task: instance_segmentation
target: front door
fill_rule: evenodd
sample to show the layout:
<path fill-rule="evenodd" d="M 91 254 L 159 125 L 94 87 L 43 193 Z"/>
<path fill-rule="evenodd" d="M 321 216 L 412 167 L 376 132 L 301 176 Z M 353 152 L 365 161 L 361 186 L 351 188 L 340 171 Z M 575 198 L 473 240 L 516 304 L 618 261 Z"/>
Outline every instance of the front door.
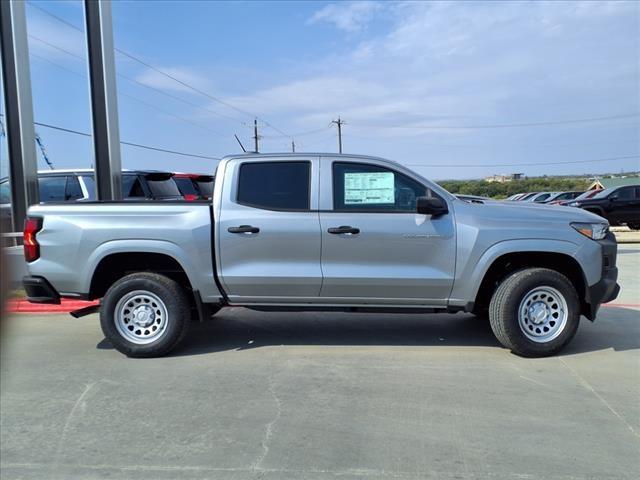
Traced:
<path fill-rule="evenodd" d="M 327 181 L 330 174 L 333 190 L 330 198 L 325 197 L 321 200 L 328 208 L 321 211 L 320 220 L 322 235 L 322 267 L 324 278 L 321 293 L 323 300 L 338 303 L 445 305 L 453 284 L 455 264 L 455 231 L 452 213 L 436 217 L 416 214 L 416 199 L 420 196 L 436 195 L 433 191 L 415 179 L 373 161 L 364 163 L 336 161 L 322 164 L 322 178 Z"/>
<path fill-rule="evenodd" d="M 640 216 L 640 199 L 637 198 L 637 194 L 636 187 L 632 186 L 628 186 L 619 189 L 611 194 L 609 198 L 611 203 L 610 208 L 610 219 L 614 224 L 623 223 L 628 221 L 632 221 Z"/>
<path fill-rule="evenodd" d="M 219 218 L 215 218 L 216 254 L 221 280 L 230 300 L 240 300 L 245 303 L 276 302 L 303 302 L 317 300 L 320 290 L 322 279 L 320 263 L 320 230 L 317 198 L 318 160 L 307 160 L 267 161 L 256 159 L 238 159 L 229 161 L 225 167 L 221 207 L 219 211 Z"/>

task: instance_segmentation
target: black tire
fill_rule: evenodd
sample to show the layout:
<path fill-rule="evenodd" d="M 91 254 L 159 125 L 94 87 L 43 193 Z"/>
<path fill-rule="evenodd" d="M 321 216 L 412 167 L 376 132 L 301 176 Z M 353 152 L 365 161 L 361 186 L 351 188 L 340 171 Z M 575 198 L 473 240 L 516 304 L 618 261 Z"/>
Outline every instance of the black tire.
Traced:
<path fill-rule="evenodd" d="M 554 270 L 543 268 L 528 268 L 511 273 L 498 287 L 491 298 L 489 310 L 489 318 L 491 327 L 497 339 L 502 345 L 518 355 L 526 357 L 540 357 L 553 355 L 569 343 L 576 333 L 580 319 L 580 301 L 574 286 L 567 277 Z M 551 331 L 548 342 L 543 338 L 534 341 L 527 336 L 536 335 L 533 330 L 538 331 L 537 325 L 527 319 L 522 321 L 527 323 L 521 327 L 521 323 L 519 319 L 521 303 L 530 292 L 541 287 L 550 287 L 561 294 L 567 306 L 567 316 L 563 327 L 555 327 L 555 323 L 550 327 Z M 560 332 L 554 338 L 550 338 L 554 327 Z M 529 334 L 524 333 L 525 326 L 532 330 Z M 538 334 L 545 335 L 541 330 Z M 548 317 L 553 322 L 553 317 Z"/>
<path fill-rule="evenodd" d="M 100 321 L 102 330 L 105 336 L 118 351 L 130 357 L 142 358 L 162 356 L 171 351 L 185 337 L 191 319 L 190 310 L 190 303 L 184 289 L 175 281 L 163 275 L 145 272 L 127 275 L 116 282 L 109 288 L 102 301 L 100 309 Z M 136 291 L 146 292 L 155 298 L 159 299 L 164 317 L 155 338 L 149 343 L 137 343 L 127 338 L 124 334 L 120 332 L 116 324 L 116 308 L 128 308 L 123 305 L 119 307 L 119 302 Z M 144 331 L 146 327 L 136 327 L 131 323 L 125 327 L 137 332 Z M 152 316 L 156 307 L 150 306 Z M 158 324 L 162 316 L 158 315 Z M 154 321 L 156 317 L 152 317 L 149 321 Z M 154 322 L 151 328 L 157 327 Z"/>
<path fill-rule="evenodd" d="M 629 223 L 628 221 L 627 226 L 632 230 L 640 230 L 640 223 Z"/>

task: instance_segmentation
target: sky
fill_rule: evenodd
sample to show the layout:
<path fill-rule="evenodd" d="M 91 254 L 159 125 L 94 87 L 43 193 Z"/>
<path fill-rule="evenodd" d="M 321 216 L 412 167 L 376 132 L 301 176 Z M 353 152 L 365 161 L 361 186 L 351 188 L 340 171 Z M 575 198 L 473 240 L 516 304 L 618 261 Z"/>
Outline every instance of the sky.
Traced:
<path fill-rule="evenodd" d="M 120 140 L 206 157 L 220 157 L 240 151 L 234 133 L 251 149 L 253 119 L 258 118 L 262 152 L 290 151 L 293 140 L 298 151 L 337 152 L 337 132 L 332 120 L 343 119 L 343 152 L 383 156 L 400 162 L 433 179 L 462 179 L 514 172 L 536 175 L 591 174 L 640 170 L 640 2 L 313 2 L 225 2 L 117 1 L 112 4 L 115 45 L 122 53 L 116 54 Z M 26 5 L 35 121 L 87 133 L 91 132 L 83 11 L 81 1 L 30 1 Z M 92 138 L 37 126 L 37 130 L 56 168 L 89 168 L 92 163 Z M 213 172 L 217 161 L 207 158 L 182 156 L 122 145 L 122 167 L 198 172 Z M 6 141 L 2 137 L 2 175 L 6 174 Z M 149 69 L 131 56 L 157 68 Z M 39 168 L 46 167 L 39 154 Z"/>

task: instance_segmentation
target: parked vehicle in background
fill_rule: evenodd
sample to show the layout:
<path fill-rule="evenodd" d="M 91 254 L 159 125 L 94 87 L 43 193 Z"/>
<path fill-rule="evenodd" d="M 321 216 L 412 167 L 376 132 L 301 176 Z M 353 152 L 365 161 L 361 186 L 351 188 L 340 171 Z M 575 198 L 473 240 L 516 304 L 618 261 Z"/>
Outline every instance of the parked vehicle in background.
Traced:
<path fill-rule="evenodd" d="M 521 356 L 554 355 L 574 337 L 582 314 L 593 321 L 601 303 L 615 299 L 618 293 L 616 260 L 617 244 L 604 219 L 583 210 L 493 202 L 466 202 L 400 164 L 366 155 L 296 154 L 249 154 L 225 157 L 218 164 L 212 203 L 196 202 L 97 202 L 33 206 L 29 210 L 24 235 L 25 254 L 30 275 L 23 280 L 30 301 L 55 304 L 62 297 L 101 299 L 100 322 L 105 336 L 117 350 L 133 358 L 165 355 L 183 339 L 193 317 L 203 320 L 224 306 L 241 306 L 264 311 L 323 310 L 399 312 L 473 312 L 488 316 L 491 327 L 500 343 Z"/>
<path fill-rule="evenodd" d="M 611 225 L 620 225 L 625 224 L 630 228 L 634 230 L 640 230 L 640 185 L 632 185 L 630 186 L 620 186 L 601 190 L 591 198 L 585 199 L 576 199 L 567 203 L 568 206 L 581 208 L 585 210 L 596 214 L 608 220 Z"/>
<path fill-rule="evenodd" d="M 47 170 L 38 172 L 39 199 L 40 203 L 55 202 L 78 202 L 96 200 L 94 173 L 92 169 L 61 169 L 59 170 Z M 171 172 L 147 170 L 122 170 L 122 191 L 124 200 L 177 200 L 183 198 L 174 180 Z M 0 209 L 3 232 L 12 231 L 11 220 L 11 195 L 9 178 L 0 178 Z"/>
<path fill-rule="evenodd" d="M 530 193 L 526 193 L 517 199 L 517 201 L 522 202 L 528 201 L 531 198 L 541 192 L 528 192 Z"/>
<path fill-rule="evenodd" d="M 207 200 L 212 198 L 213 190 L 214 176 L 202 174 L 182 173 L 175 172 L 173 177 L 181 193 L 186 200 L 190 201 L 199 199 L 203 199 Z"/>
<path fill-rule="evenodd" d="M 581 200 L 588 199 L 593 197 L 602 191 L 602 189 L 595 189 L 591 190 L 588 190 L 583 193 L 575 198 L 576 201 Z M 562 204 L 564 205 L 568 205 L 566 204 L 571 203 L 571 201 L 567 201 Z"/>
<path fill-rule="evenodd" d="M 459 199 L 467 202 L 476 203 L 482 203 L 490 201 L 494 201 L 492 198 L 479 196 L 472 195 L 456 194 L 455 196 Z"/>
<path fill-rule="evenodd" d="M 547 199 L 556 194 L 560 192 L 539 192 L 526 200 L 524 201 L 535 203 L 544 203 Z"/>
<path fill-rule="evenodd" d="M 584 193 L 583 191 L 568 191 L 566 192 L 558 192 L 547 199 L 544 203 L 551 204 L 559 204 L 565 201 L 571 200 L 576 198 Z"/>
<path fill-rule="evenodd" d="M 522 193 L 518 193 L 513 195 L 512 195 L 506 198 L 505 201 L 515 201 L 517 200 L 522 196 L 526 194 Z"/>

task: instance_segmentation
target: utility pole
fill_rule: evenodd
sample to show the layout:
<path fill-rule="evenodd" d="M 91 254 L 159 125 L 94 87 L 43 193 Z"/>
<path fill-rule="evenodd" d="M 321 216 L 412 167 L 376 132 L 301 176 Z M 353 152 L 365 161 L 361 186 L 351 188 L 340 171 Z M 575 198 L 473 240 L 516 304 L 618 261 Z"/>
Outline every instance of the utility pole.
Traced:
<path fill-rule="evenodd" d="M 295 151 L 295 141 L 292 141 L 291 143 L 292 149 L 292 153 L 295 153 L 296 149 Z"/>
<path fill-rule="evenodd" d="M 342 149 L 342 137 L 341 126 L 345 124 L 344 120 L 343 122 L 339 116 L 338 120 L 334 120 L 330 123 L 336 124 L 338 129 L 338 143 L 339 153 L 341 154 L 343 150 Z"/>
<path fill-rule="evenodd" d="M 259 138 L 258 132 L 257 119 L 254 119 L 254 139 L 255 153 L 259 153 Z"/>

